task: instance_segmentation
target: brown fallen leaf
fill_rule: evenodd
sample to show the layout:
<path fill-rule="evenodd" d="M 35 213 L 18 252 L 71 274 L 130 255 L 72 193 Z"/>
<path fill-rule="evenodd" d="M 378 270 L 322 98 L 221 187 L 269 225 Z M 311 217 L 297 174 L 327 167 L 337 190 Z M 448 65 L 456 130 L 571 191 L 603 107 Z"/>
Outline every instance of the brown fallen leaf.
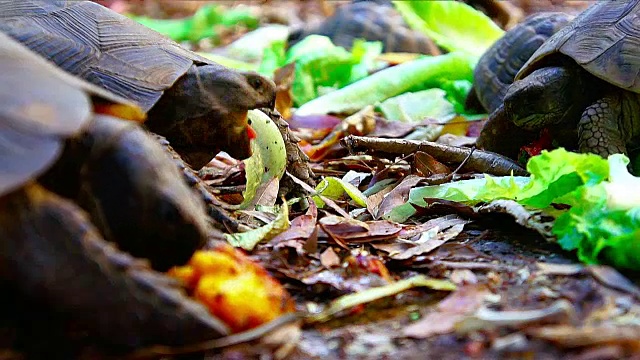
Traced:
<path fill-rule="evenodd" d="M 295 76 L 295 62 L 292 62 L 278 69 L 274 73 L 274 81 L 276 85 L 276 109 L 285 119 L 289 119 L 291 116 L 291 108 L 293 105 L 293 98 L 291 89 Z"/>
<path fill-rule="evenodd" d="M 375 248 L 387 252 L 389 257 L 395 260 L 404 260 L 431 252 L 443 244 L 457 236 L 463 229 L 469 220 L 462 219 L 454 215 L 449 215 L 430 220 L 422 225 L 414 226 L 406 226 L 398 235 L 403 238 L 391 243 L 371 244 Z"/>
<path fill-rule="evenodd" d="M 464 317 L 464 314 L 441 312 L 434 312 L 428 314 L 420 320 L 408 326 L 403 329 L 403 335 L 408 337 L 424 339 L 436 335 L 449 333 L 453 331 L 454 325 Z"/>
<path fill-rule="evenodd" d="M 451 169 L 445 165 L 438 161 L 432 156 L 422 151 L 419 151 L 414 154 L 414 161 L 413 165 L 415 168 L 417 174 L 421 176 L 428 177 L 434 175 L 447 175 L 451 173 Z"/>
<path fill-rule="evenodd" d="M 575 327 L 567 325 L 551 325 L 542 327 L 526 329 L 526 332 L 531 336 L 551 342 L 559 346 L 569 348 L 588 346 L 611 344 L 617 344 L 622 345 L 627 349 L 633 353 L 640 352 L 640 326 L 595 326 Z"/>
<path fill-rule="evenodd" d="M 380 191 L 378 191 L 373 194 L 368 196 L 366 200 L 367 210 L 371 216 L 375 219 L 380 219 L 377 215 L 379 211 L 381 205 L 391 192 L 397 187 L 393 179 L 386 179 L 385 182 L 391 181 L 392 183 L 383 187 Z"/>
<path fill-rule="evenodd" d="M 472 284 L 476 284 L 478 281 L 478 279 L 474 272 L 469 269 L 455 269 L 451 272 L 450 279 L 453 283 L 457 285 Z"/>
<path fill-rule="evenodd" d="M 467 221 L 454 214 L 449 214 L 437 218 L 431 219 L 423 223 L 416 225 L 405 225 L 401 231 L 398 236 L 404 239 L 411 239 L 415 237 L 419 236 L 423 233 L 435 227 L 439 227 L 441 229 L 446 229 L 454 225 Z"/>
<path fill-rule="evenodd" d="M 433 228 L 432 231 L 423 233 L 419 240 L 412 244 L 413 246 L 399 253 L 389 254 L 389 257 L 395 260 L 405 260 L 415 256 L 422 255 L 430 252 L 437 248 L 446 242 L 454 238 L 460 234 L 464 228 L 464 225 L 469 222 L 454 225 L 440 233 L 439 228 Z"/>
<path fill-rule="evenodd" d="M 333 239 L 345 243 L 362 243 L 385 240 L 396 238 L 398 233 L 402 230 L 402 225 L 397 223 L 385 220 L 366 221 L 366 222 L 353 219 L 348 219 L 335 216 L 326 216 L 319 221 L 324 232 Z"/>
<path fill-rule="evenodd" d="M 329 269 L 331 268 L 340 266 L 341 263 L 340 258 L 333 249 L 332 247 L 328 247 L 325 251 L 321 253 L 320 258 L 321 263 L 325 268 Z"/>
<path fill-rule="evenodd" d="M 484 285 L 475 285 L 470 285 L 462 286 L 449 295 L 438 304 L 436 312 L 429 313 L 420 320 L 408 326 L 403 329 L 403 335 L 414 338 L 427 338 L 434 335 L 450 333 L 454 331 L 455 324 L 462 319 L 468 314 L 474 311 L 483 304 L 491 293 Z"/>
<path fill-rule="evenodd" d="M 302 240 L 308 238 L 313 232 L 317 222 L 317 207 L 313 201 L 309 201 L 309 207 L 305 214 L 299 216 L 291 220 L 290 227 L 283 232 L 275 236 L 271 241 L 272 244 L 277 244 L 289 240 Z"/>
<path fill-rule="evenodd" d="M 615 359 L 622 359 L 625 355 L 625 351 L 621 346 L 617 345 L 599 345 L 594 347 L 586 349 L 586 350 L 575 355 L 565 358 L 568 360 L 592 360 Z"/>
<path fill-rule="evenodd" d="M 476 138 L 474 137 L 450 134 L 443 134 L 435 141 L 438 143 L 450 146 L 456 146 L 460 147 L 467 146 L 472 146 L 475 144 Z"/>
<path fill-rule="evenodd" d="M 403 204 L 407 202 L 410 190 L 419 183 L 422 178 L 418 176 L 414 175 L 408 175 L 387 195 L 381 203 L 376 214 L 375 213 L 375 218 L 378 219 L 382 217 L 388 213 L 396 207 Z"/>
<path fill-rule="evenodd" d="M 544 275 L 569 276 L 578 274 L 584 271 L 585 266 L 578 264 L 559 264 L 538 262 L 535 266 L 539 269 L 534 272 L 538 275 Z"/>
<path fill-rule="evenodd" d="M 574 305 L 567 300 L 561 299 L 544 308 L 531 310 L 494 311 L 486 307 L 479 308 L 473 315 L 466 317 L 456 324 L 455 329 L 457 333 L 461 335 L 483 329 L 485 330 L 507 326 L 514 327 L 528 325 L 533 323 L 555 321 L 570 322 L 574 322 L 576 318 Z"/>

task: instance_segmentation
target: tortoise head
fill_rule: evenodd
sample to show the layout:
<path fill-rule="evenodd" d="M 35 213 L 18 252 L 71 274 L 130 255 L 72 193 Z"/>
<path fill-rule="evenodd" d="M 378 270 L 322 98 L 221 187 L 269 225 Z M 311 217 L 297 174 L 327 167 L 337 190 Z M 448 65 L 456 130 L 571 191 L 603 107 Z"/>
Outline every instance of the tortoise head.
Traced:
<path fill-rule="evenodd" d="M 526 77 L 513 83 L 509 88 L 504 98 L 504 110 L 511 118 L 515 125 L 527 130 L 539 130 L 545 127 L 565 123 L 572 120 L 577 121 L 590 98 L 588 94 L 590 90 L 585 77 L 586 73 L 581 69 L 575 66 L 565 66 L 561 67 L 546 67 L 535 70 Z"/>
<path fill-rule="evenodd" d="M 235 158 L 244 159 L 251 155 L 250 141 L 256 134 L 247 122 L 247 111 L 267 107 L 273 108 L 275 104 L 275 84 L 270 80 L 254 72 L 240 72 L 217 65 L 211 65 L 194 66 L 168 90 L 150 111 L 146 124 L 149 129 L 167 138 L 174 148 L 193 167 L 197 169 L 203 166 L 221 150 L 225 151 Z"/>

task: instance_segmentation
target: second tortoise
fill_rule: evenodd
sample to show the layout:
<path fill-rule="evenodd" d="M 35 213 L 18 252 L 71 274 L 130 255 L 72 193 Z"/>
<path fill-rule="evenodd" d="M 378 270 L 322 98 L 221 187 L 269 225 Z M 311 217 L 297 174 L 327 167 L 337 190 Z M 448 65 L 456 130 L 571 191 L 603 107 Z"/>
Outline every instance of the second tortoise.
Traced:
<path fill-rule="evenodd" d="M 501 143 L 509 139 L 523 143 L 521 139 L 515 139 L 509 126 L 497 126 L 510 122 L 520 131 L 525 131 L 530 135 L 546 128 L 562 146 L 604 156 L 619 153 L 628 154 L 629 150 L 636 147 L 640 131 L 640 34 L 637 30 L 640 17 L 640 0 L 599 2 L 586 9 L 568 25 L 563 27 L 536 50 L 515 76 L 515 80 L 506 91 L 502 103 L 492 113 L 478 140 L 478 146 L 486 150 L 495 151 L 513 157 L 516 144 L 506 145 Z M 511 30 L 504 37 L 514 36 Z"/>

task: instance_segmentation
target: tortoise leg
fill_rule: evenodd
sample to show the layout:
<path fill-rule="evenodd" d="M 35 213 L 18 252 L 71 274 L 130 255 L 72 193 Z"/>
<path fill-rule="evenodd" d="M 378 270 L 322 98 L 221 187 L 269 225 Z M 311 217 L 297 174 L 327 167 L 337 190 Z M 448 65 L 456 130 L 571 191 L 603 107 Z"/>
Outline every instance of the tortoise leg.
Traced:
<path fill-rule="evenodd" d="M 599 99 L 585 109 L 578 124 L 579 146 L 580 152 L 585 153 L 589 152 L 597 154 L 605 158 L 612 154 L 619 153 L 627 154 L 625 137 L 620 130 L 622 112 L 620 95 L 616 94 L 612 94 Z"/>
<path fill-rule="evenodd" d="M 45 302 L 60 312 L 71 316 L 107 343 L 122 349 L 156 344 L 181 345 L 221 336 L 228 332 L 226 326 L 210 315 L 205 307 L 187 298 L 175 281 L 150 269 L 147 262 L 136 259 L 122 252 L 104 240 L 90 222 L 86 213 L 75 204 L 50 192 L 37 184 L 29 184 L 23 188 L 0 199 L 0 276 L 12 282 L 25 295 Z"/>

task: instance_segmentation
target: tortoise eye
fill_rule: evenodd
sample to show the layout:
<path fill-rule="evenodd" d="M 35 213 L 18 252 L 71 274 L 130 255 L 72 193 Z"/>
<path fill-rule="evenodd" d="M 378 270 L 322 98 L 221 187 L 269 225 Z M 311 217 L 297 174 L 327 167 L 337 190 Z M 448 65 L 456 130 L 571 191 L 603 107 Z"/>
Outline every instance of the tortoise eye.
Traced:
<path fill-rule="evenodd" d="M 261 87 L 262 83 L 261 79 L 257 77 L 252 77 L 250 78 L 249 79 L 249 83 L 254 89 L 258 89 Z"/>

